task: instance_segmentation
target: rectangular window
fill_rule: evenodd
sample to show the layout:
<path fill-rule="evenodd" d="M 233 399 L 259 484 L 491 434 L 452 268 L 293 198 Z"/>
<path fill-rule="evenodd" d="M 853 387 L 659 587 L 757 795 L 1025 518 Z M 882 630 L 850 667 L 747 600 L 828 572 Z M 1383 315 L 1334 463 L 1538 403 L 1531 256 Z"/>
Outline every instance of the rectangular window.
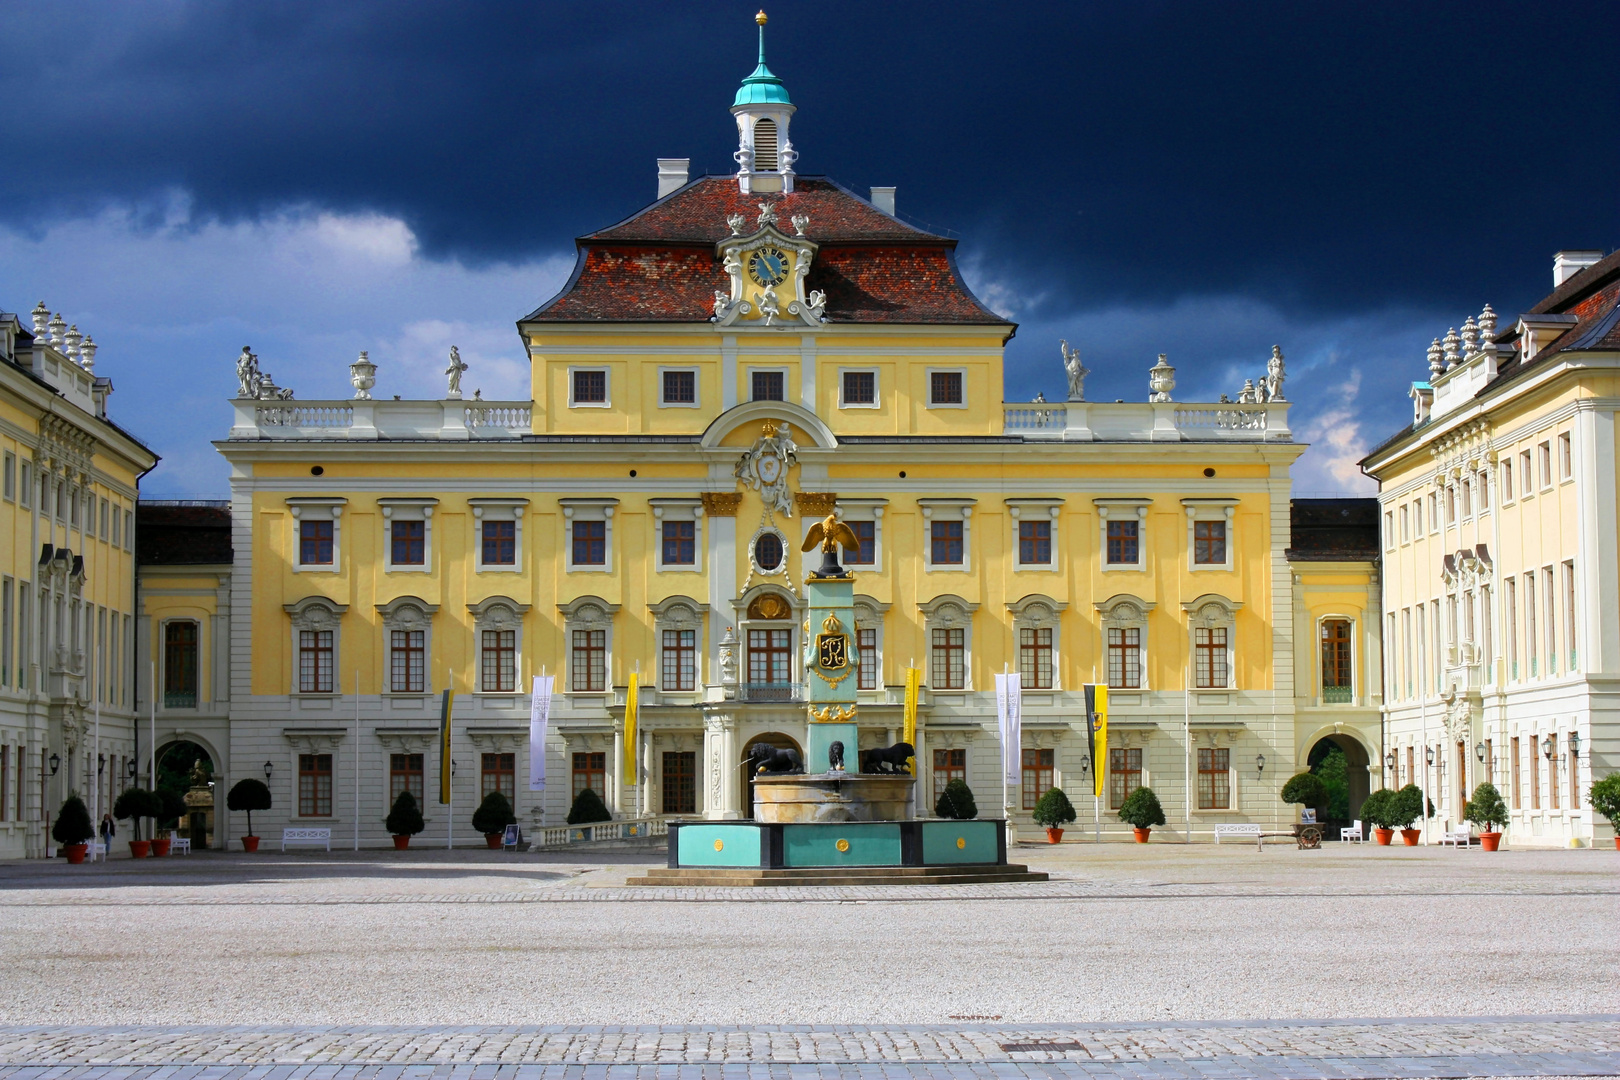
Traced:
<path fill-rule="evenodd" d="M 1406 783 L 1411 784 L 1417 782 L 1415 767 L 1416 756 L 1415 755 L 1415 747 L 1409 745 L 1406 749 Z"/>
<path fill-rule="evenodd" d="M 935 805 L 943 795 L 946 787 L 953 780 L 960 780 L 966 783 L 966 749 L 935 749 L 933 753 L 933 801 Z"/>
<path fill-rule="evenodd" d="M 1399 521 L 1399 538 L 1402 543 L 1408 542 L 1409 536 L 1409 512 L 1407 506 L 1403 505 L 1399 509 L 1398 519 Z"/>
<path fill-rule="evenodd" d="M 104 607 L 97 610 L 96 623 L 96 631 L 97 639 L 95 668 L 97 681 L 96 692 L 96 699 L 104 703 L 108 702 L 108 692 L 109 686 L 107 656 L 107 634 L 108 612 Z M 114 631 L 116 632 L 116 614 L 113 618 Z M 0 668 L 4 667 L 4 661 L 0 658 Z M 0 677 L 0 685 L 5 681 Z"/>
<path fill-rule="evenodd" d="M 666 752 L 662 756 L 662 813 L 667 814 L 696 814 L 696 753 L 692 751 Z"/>
<path fill-rule="evenodd" d="M 580 692 L 599 692 L 606 689 L 605 645 L 606 630 L 576 630 L 572 631 L 571 689 Z"/>
<path fill-rule="evenodd" d="M 165 708 L 196 708 L 198 696 L 198 623 L 189 621 L 176 621 L 165 624 L 164 703 Z"/>
<path fill-rule="evenodd" d="M 1200 688 L 1226 688 L 1229 684 L 1227 659 L 1228 631 L 1226 627 L 1205 628 L 1195 628 L 1196 668 L 1196 686 Z"/>
<path fill-rule="evenodd" d="M 1581 806 L 1578 775 L 1578 759 L 1576 751 L 1572 749 L 1567 752 L 1567 766 L 1570 788 L 1570 808 L 1577 811 Z M 1565 745 L 1569 745 L 1568 740 Z"/>
<path fill-rule="evenodd" d="M 26 508 L 31 508 L 33 504 L 34 477 L 32 464 L 26 460 L 19 463 L 19 504 Z M 19 763 L 22 756 L 19 755 Z"/>
<path fill-rule="evenodd" d="M 304 817 L 329 817 L 332 813 L 333 778 L 333 754 L 300 754 L 298 783 L 299 799 L 299 816 Z"/>
<path fill-rule="evenodd" d="M 69 523 L 71 527 L 79 527 L 81 521 L 80 492 L 75 486 L 67 489 L 66 495 L 69 511 Z"/>
<path fill-rule="evenodd" d="M 1194 525 L 1194 563 L 1202 565 L 1224 565 L 1226 561 L 1226 523 L 1222 521 L 1196 521 Z"/>
<path fill-rule="evenodd" d="M 780 401 L 785 400 L 785 374 L 780 371 L 762 371 L 756 370 L 751 372 L 751 399 L 757 401 L 765 400 Z"/>
<path fill-rule="evenodd" d="M 661 688 L 666 691 L 691 691 L 695 689 L 696 654 L 695 647 L 696 629 L 667 629 L 662 632 L 662 663 Z"/>
<path fill-rule="evenodd" d="M 122 542 L 120 525 L 122 516 L 119 507 L 113 505 L 111 515 L 111 544 L 116 547 L 121 546 Z"/>
<path fill-rule="evenodd" d="M 875 405 L 877 400 L 876 391 L 876 373 L 869 371 L 845 371 L 843 375 L 843 402 L 845 406 L 860 405 Z"/>
<path fill-rule="evenodd" d="M 1556 595 L 1553 570 L 1550 566 L 1542 570 L 1543 582 L 1543 593 L 1545 608 L 1546 648 L 1546 668 L 1548 676 L 1557 672 L 1557 640 Z"/>
<path fill-rule="evenodd" d="M 515 806 L 515 753 L 481 752 L 481 798 L 497 791 L 506 798 L 508 803 Z"/>
<path fill-rule="evenodd" d="M 1570 479 L 1573 473 L 1571 433 L 1566 432 L 1560 434 L 1557 439 L 1558 445 L 1559 475 L 1561 479 Z"/>
<path fill-rule="evenodd" d="M 1414 523 L 1414 538 L 1422 538 L 1424 531 L 1423 503 L 1421 499 L 1413 500 L 1411 505 Z"/>
<path fill-rule="evenodd" d="M 572 794 L 575 798 L 588 787 L 605 799 L 606 795 L 606 752 L 577 752 L 572 754 Z"/>
<path fill-rule="evenodd" d="M 573 374 L 573 404 L 578 405 L 606 405 L 608 401 L 607 392 L 607 372 L 603 370 L 575 370 Z"/>
<path fill-rule="evenodd" d="M 1437 493 L 1430 492 L 1427 497 L 1428 503 L 1427 513 L 1429 524 L 1429 529 L 1431 533 L 1440 531 L 1441 523 L 1439 509 L 1439 499 Z"/>
<path fill-rule="evenodd" d="M 935 565 L 960 565 L 963 561 L 963 547 L 962 542 L 963 526 L 961 521 L 931 521 L 931 562 Z"/>
<path fill-rule="evenodd" d="M 930 373 L 930 391 L 929 404 L 934 406 L 945 405 L 961 405 L 965 403 L 962 373 L 957 371 L 935 371 Z"/>
<path fill-rule="evenodd" d="M 662 551 L 662 561 L 665 566 L 695 566 L 695 521 L 678 521 L 666 520 L 661 523 Z"/>
<path fill-rule="evenodd" d="M 1109 750 L 1109 787 L 1111 808 L 1117 810 L 1121 807 L 1129 794 L 1142 785 L 1142 750 L 1138 748 L 1115 748 Z"/>
<path fill-rule="evenodd" d="M 1518 811 L 1521 807 L 1521 754 L 1520 739 L 1517 735 L 1510 739 L 1510 772 L 1512 809 Z"/>
<path fill-rule="evenodd" d="M 845 553 L 843 557 L 845 563 L 852 565 L 875 565 L 875 521 L 869 520 L 847 521 L 858 542 L 858 548 L 855 552 Z"/>
<path fill-rule="evenodd" d="M 1108 684 L 1110 688 L 1139 689 L 1141 685 L 1140 628 L 1129 627 L 1125 628 L 1111 628 L 1107 630 L 1108 650 Z"/>
<path fill-rule="evenodd" d="M 333 565 L 333 522 L 329 520 L 300 521 L 300 564 L 306 566 Z"/>
<path fill-rule="evenodd" d="M 0 488 L 3 488 L 3 497 L 8 501 L 16 501 L 16 469 L 17 463 L 16 456 L 10 452 L 5 452 L 3 458 L 3 468 L 0 472 L 3 477 L 0 481 Z"/>
<path fill-rule="evenodd" d="M 930 688 L 937 690 L 960 690 L 965 688 L 965 628 L 932 628 L 931 633 L 931 669 Z"/>
<path fill-rule="evenodd" d="M 1459 484 L 1461 492 L 1462 512 L 1465 519 L 1473 515 L 1472 501 L 1472 483 L 1465 477 Z"/>
<path fill-rule="evenodd" d="M 880 675 L 877 650 L 877 629 L 869 627 L 857 629 L 857 643 L 859 667 L 858 674 L 858 690 L 878 690 Z"/>
<path fill-rule="evenodd" d="M 390 634 L 390 691 L 396 693 L 425 693 L 425 630 L 392 630 Z"/>
<path fill-rule="evenodd" d="M 1448 485 L 1445 490 L 1445 505 L 1446 525 L 1452 526 L 1458 522 L 1458 510 L 1457 493 L 1455 485 Z"/>
<path fill-rule="evenodd" d="M 1051 561 L 1051 523 L 1047 521 L 1019 521 L 1019 562 L 1023 565 L 1049 565 Z"/>
<path fill-rule="evenodd" d="M 412 521 L 398 520 L 391 522 L 391 563 L 396 566 L 420 566 L 425 564 L 425 521 Z"/>
<path fill-rule="evenodd" d="M 1540 468 L 1540 484 L 1542 488 L 1550 487 L 1553 483 L 1551 442 L 1543 442 L 1538 445 Z"/>
<path fill-rule="evenodd" d="M 1550 734 L 1547 739 L 1552 751 L 1545 756 L 1548 763 L 1548 781 L 1549 807 L 1554 810 L 1561 809 L 1561 779 L 1559 772 L 1558 735 Z"/>
<path fill-rule="evenodd" d="M 126 614 L 122 618 L 122 631 L 119 641 L 118 651 L 120 655 L 129 655 L 133 642 L 131 627 L 131 616 Z M 122 705 L 129 704 L 125 699 L 130 689 L 128 679 L 121 679 L 119 683 L 118 704 Z M 26 619 L 27 610 L 25 585 L 21 591 L 19 614 L 21 618 Z M 19 677 L 24 673 L 19 667 Z M 115 663 L 115 670 L 120 666 Z M 133 663 L 132 655 L 129 662 Z"/>
<path fill-rule="evenodd" d="M 333 693 L 333 631 L 314 631 L 304 630 L 299 632 L 299 693 Z"/>
<path fill-rule="evenodd" d="M 1230 748 L 1198 748 L 1198 808 L 1202 810 L 1230 809 Z"/>
<path fill-rule="evenodd" d="M 780 688 L 784 701 L 788 692 L 792 671 L 791 648 L 791 631 L 787 629 L 749 629 L 747 642 L 748 683 L 757 689 L 768 688 Z M 761 700 L 775 700 L 769 693 L 761 695 Z"/>
<path fill-rule="evenodd" d="M 1348 620 L 1336 619 L 1325 619 L 1321 624 L 1321 655 L 1322 699 L 1325 704 L 1348 704 L 1352 702 L 1351 641 L 1351 625 Z"/>
<path fill-rule="evenodd" d="M 1053 689 L 1052 628 L 1019 628 L 1019 660 L 1022 686 L 1029 689 Z"/>
<path fill-rule="evenodd" d="M 672 370 L 663 372 L 663 399 L 665 404 L 696 404 L 697 399 L 696 380 L 696 372 L 688 370 Z"/>
<path fill-rule="evenodd" d="M 1055 751 L 1050 749 L 1023 749 L 1022 754 L 1022 809 L 1033 810 L 1040 796 L 1054 787 L 1054 767 Z"/>
<path fill-rule="evenodd" d="M 99 538 L 104 541 L 108 540 L 109 536 L 109 502 L 104 498 L 99 500 Z"/>
<path fill-rule="evenodd" d="M 11 747 L 7 745 L 0 745 L 0 821 L 10 820 L 10 763 Z"/>
<path fill-rule="evenodd" d="M 123 515 L 124 538 L 123 546 L 126 551 L 132 550 L 134 542 L 134 518 L 132 510 L 124 510 Z"/>
<path fill-rule="evenodd" d="M 606 522 L 601 520 L 591 521 L 576 520 L 572 524 L 572 561 L 575 566 L 604 566 L 606 559 L 606 549 L 605 544 Z"/>
<path fill-rule="evenodd" d="M 1568 670 L 1574 670 L 1577 666 L 1577 644 L 1578 640 L 1576 620 L 1576 598 L 1574 564 L 1572 560 L 1566 560 L 1561 565 L 1563 581 L 1564 606 L 1565 645 L 1568 655 Z"/>
<path fill-rule="evenodd" d="M 1401 684 L 1400 674 L 1404 674 L 1405 699 L 1413 697 L 1414 667 L 1421 682 L 1422 674 L 1421 652 L 1423 645 L 1423 608 L 1421 604 L 1417 606 L 1417 629 L 1414 637 L 1413 629 L 1412 608 L 1403 608 L 1401 612 L 1400 668 L 1391 670 L 1392 683 L 1398 688 Z M 1418 662 L 1414 665 L 1414 643 L 1418 653 Z M 1394 632 L 1393 615 L 1390 632 Z"/>
<path fill-rule="evenodd" d="M 486 520 L 481 523 L 482 563 L 486 566 L 515 566 L 516 558 L 516 522 L 512 520 Z"/>
<path fill-rule="evenodd" d="M 1384 534 L 1386 550 L 1393 550 L 1398 541 L 1393 510 L 1386 510 L 1384 514 Z"/>
<path fill-rule="evenodd" d="M 1107 524 L 1107 562 L 1111 565 L 1135 565 L 1139 563 L 1139 521 L 1116 521 L 1110 520 Z"/>
<path fill-rule="evenodd" d="M 1431 664 L 1432 678 L 1430 685 L 1437 691 L 1441 683 L 1443 650 L 1442 641 L 1442 630 L 1439 601 L 1434 599 L 1430 604 L 1430 622 L 1432 630 L 1433 643 Z M 1420 665 L 1422 645 L 1420 641 Z"/>
<path fill-rule="evenodd" d="M 516 687 L 515 630 L 484 630 L 481 634 L 481 653 L 482 689 L 486 692 L 514 692 Z"/>
<path fill-rule="evenodd" d="M 1507 656 L 1510 678 L 1518 679 L 1518 636 L 1517 583 L 1515 579 L 1509 577 L 1505 582 L 1505 621 Z"/>
<path fill-rule="evenodd" d="M 1489 477 L 1487 472 L 1482 470 L 1475 476 L 1479 512 L 1484 513 L 1490 509 L 1491 501 L 1489 490 Z"/>
<path fill-rule="evenodd" d="M 1530 782 L 1530 801 L 1532 810 L 1539 810 L 1541 806 L 1541 788 L 1539 763 L 1536 759 L 1537 740 L 1532 736 L 1527 742 L 1528 769 Z"/>
<path fill-rule="evenodd" d="M 30 616 L 30 585 L 26 582 L 17 582 L 17 601 L 16 634 L 17 642 L 15 686 L 19 689 L 27 689 L 30 666 L 33 659 L 32 647 L 33 641 Z"/>
<path fill-rule="evenodd" d="M 1533 572 L 1524 575 L 1525 634 L 1529 677 L 1534 678 L 1538 673 L 1538 649 L 1536 623 L 1536 615 L 1535 576 Z"/>
<path fill-rule="evenodd" d="M 1513 466 L 1511 460 L 1505 458 L 1499 465 L 1501 495 L 1503 502 L 1510 502 L 1513 498 Z"/>
<path fill-rule="evenodd" d="M 0 582 L 0 687 L 8 687 L 12 685 L 11 675 L 14 645 L 14 617 L 13 602 L 14 580 L 5 576 Z"/>
<path fill-rule="evenodd" d="M 391 806 L 401 793 L 408 791 L 421 809 L 424 803 L 424 755 L 419 753 L 390 753 L 390 790 L 389 801 Z"/>

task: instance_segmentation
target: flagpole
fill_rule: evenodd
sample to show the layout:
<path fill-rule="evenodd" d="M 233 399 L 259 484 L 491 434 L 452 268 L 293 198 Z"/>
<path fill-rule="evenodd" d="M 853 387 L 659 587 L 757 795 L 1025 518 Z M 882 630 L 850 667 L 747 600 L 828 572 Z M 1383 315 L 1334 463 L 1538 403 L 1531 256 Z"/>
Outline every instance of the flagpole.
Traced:
<path fill-rule="evenodd" d="M 150 677 L 149 710 L 150 733 L 149 784 L 149 790 L 155 791 L 155 758 L 156 754 L 155 731 L 155 709 L 156 687 L 155 660 L 149 662 Z"/>
<path fill-rule="evenodd" d="M 1193 826 L 1192 755 L 1192 747 L 1190 727 L 1190 670 L 1184 667 L 1184 779 L 1186 799 L 1186 843 L 1191 843 Z"/>
<path fill-rule="evenodd" d="M 447 765 L 440 766 L 449 770 L 449 798 L 446 803 L 447 811 L 447 850 L 453 850 L 453 760 Z M 446 692 L 453 690 L 453 669 L 447 666 L 447 679 Z M 445 712 L 444 721 L 447 731 L 450 727 L 453 702 L 453 697 L 450 706 Z M 443 753 L 447 758 L 450 752 L 450 739 L 445 737 Z"/>
<path fill-rule="evenodd" d="M 360 702 L 360 673 L 358 667 L 355 671 L 355 732 L 356 736 L 355 745 L 354 836 L 353 846 L 356 853 L 359 849 L 361 765 L 360 761 L 361 731 Z"/>
<path fill-rule="evenodd" d="M 94 754 L 96 765 L 96 771 L 94 779 L 93 818 L 96 835 L 103 843 L 103 856 L 102 861 L 106 861 L 107 848 L 110 844 L 110 837 L 102 836 L 102 806 L 101 801 L 103 768 L 99 749 L 100 743 L 101 700 L 103 692 L 93 678 L 97 674 L 104 675 L 105 659 L 100 657 L 102 671 L 95 670 L 95 658 L 93 657 L 92 691 L 96 694 L 94 729 Z M 95 861 L 93 839 L 92 844 L 92 862 Z"/>

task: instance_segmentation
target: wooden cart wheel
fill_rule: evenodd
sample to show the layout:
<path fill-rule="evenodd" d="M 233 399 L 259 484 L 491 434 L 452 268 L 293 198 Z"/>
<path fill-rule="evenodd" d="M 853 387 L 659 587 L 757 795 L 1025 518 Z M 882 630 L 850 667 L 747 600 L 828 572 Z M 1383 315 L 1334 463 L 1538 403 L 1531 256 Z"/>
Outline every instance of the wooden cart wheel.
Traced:
<path fill-rule="evenodd" d="M 1299 831 L 1299 848 L 1304 849 L 1319 849 L 1322 833 L 1320 827 L 1312 825 L 1305 825 Z"/>

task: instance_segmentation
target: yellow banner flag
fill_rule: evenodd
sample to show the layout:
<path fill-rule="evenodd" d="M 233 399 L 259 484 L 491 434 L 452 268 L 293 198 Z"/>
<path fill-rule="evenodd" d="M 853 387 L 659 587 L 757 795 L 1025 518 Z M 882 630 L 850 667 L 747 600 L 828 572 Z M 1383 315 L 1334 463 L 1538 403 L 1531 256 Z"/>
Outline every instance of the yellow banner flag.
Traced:
<path fill-rule="evenodd" d="M 902 741 L 915 748 L 916 744 L 916 726 L 922 670 L 909 666 L 906 671 L 904 700 Z M 912 775 L 916 775 L 916 762 L 913 756 L 910 766 Z"/>
<path fill-rule="evenodd" d="M 639 674 L 632 671 L 629 678 L 625 709 L 624 732 L 624 769 L 633 784 L 639 780 L 638 772 L 636 737 L 639 701 L 638 688 Z"/>
<path fill-rule="evenodd" d="M 1104 793 L 1106 778 L 1108 687 L 1104 685 L 1085 685 L 1084 692 L 1091 743 L 1090 747 L 1094 789 L 1094 795 L 1100 798 Z"/>
<path fill-rule="evenodd" d="M 451 800 L 451 778 L 452 772 L 451 749 L 451 719 L 453 703 L 453 691 L 447 687 L 443 692 L 442 700 L 439 757 L 440 774 L 439 781 L 439 804 L 448 805 Z"/>

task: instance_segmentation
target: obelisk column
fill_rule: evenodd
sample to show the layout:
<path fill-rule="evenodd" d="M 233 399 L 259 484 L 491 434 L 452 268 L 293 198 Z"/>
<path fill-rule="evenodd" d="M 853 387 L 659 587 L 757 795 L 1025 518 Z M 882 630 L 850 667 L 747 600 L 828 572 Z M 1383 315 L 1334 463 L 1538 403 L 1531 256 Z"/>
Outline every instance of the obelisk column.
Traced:
<path fill-rule="evenodd" d="M 831 752 L 834 743 L 842 743 L 844 771 L 858 772 L 857 675 L 858 653 L 854 646 L 853 574 L 839 564 L 836 541 L 829 536 L 823 544 L 823 564 L 807 576 L 805 589 L 808 613 L 805 665 L 809 716 L 805 768 L 812 775 L 833 771 Z"/>

